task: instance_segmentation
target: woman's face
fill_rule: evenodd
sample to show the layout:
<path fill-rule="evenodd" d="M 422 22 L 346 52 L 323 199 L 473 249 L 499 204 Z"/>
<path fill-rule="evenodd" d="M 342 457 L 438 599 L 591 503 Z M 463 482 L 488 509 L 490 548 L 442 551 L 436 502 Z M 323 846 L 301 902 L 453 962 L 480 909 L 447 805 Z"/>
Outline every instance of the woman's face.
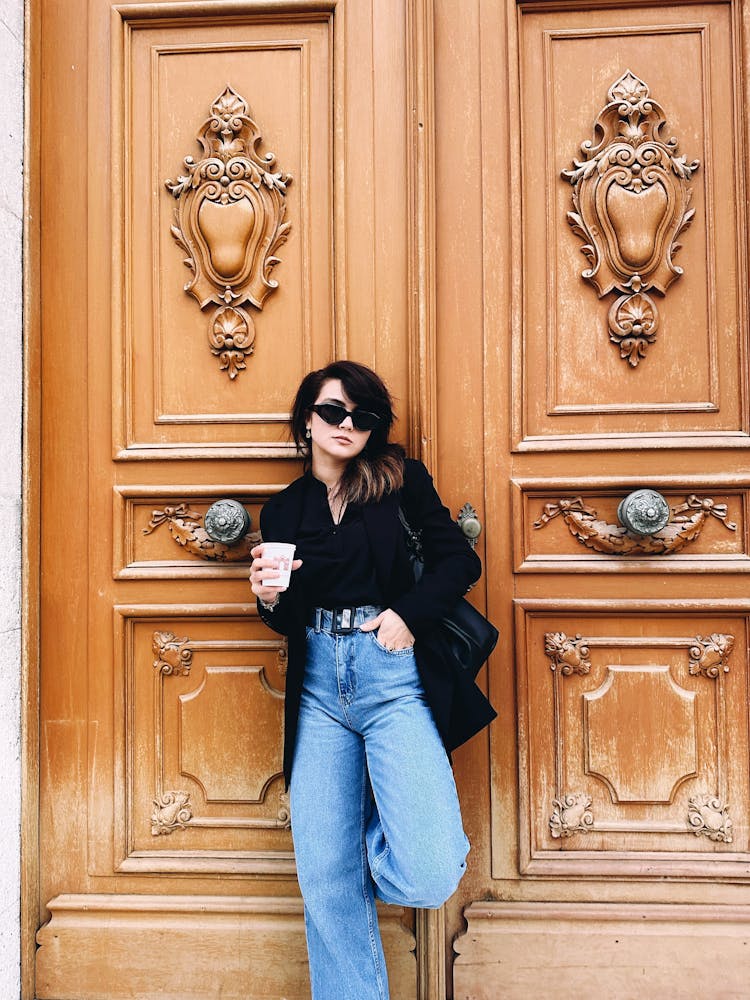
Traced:
<path fill-rule="evenodd" d="M 311 440 L 313 460 L 323 457 L 345 464 L 363 450 L 372 432 L 355 429 L 348 414 L 339 425 L 329 425 L 318 414 L 311 410 L 308 417 L 308 426 L 311 432 Z M 349 412 L 357 408 L 347 395 L 340 380 L 330 379 L 323 383 L 315 403 L 334 403 L 345 407 Z"/>

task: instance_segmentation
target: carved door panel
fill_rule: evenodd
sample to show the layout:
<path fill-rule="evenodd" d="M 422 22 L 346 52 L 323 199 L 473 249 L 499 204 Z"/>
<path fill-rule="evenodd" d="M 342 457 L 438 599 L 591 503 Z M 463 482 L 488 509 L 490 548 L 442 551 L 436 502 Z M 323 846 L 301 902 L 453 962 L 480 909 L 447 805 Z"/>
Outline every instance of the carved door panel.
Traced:
<path fill-rule="evenodd" d="M 486 584 L 490 614 L 502 626 L 503 642 L 490 665 L 488 687 L 500 714 L 486 744 L 476 743 L 456 756 L 475 848 L 474 864 L 447 912 L 448 934 L 454 936 L 453 996 L 464 999 L 571 994 L 625 997 L 725 992 L 738 997 L 747 992 L 747 881 L 750 876 L 750 782 L 748 776 L 748 489 L 746 129 L 746 4 L 601 4 L 593 2 L 470 4 L 460 26 L 437 4 L 438 178 L 449 182 L 439 151 L 461 146 L 468 183 L 438 199 L 438 220 L 449 211 L 482 227 L 482 253 L 437 257 L 446 310 L 438 320 L 476 326 L 471 348 L 486 364 L 474 394 L 484 400 L 484 439 Z M 468 62 L 478 67 L 475 80 L 453 98 Z M 475 306 L 450 313 L 459 287 Z"/>
<path fill-rule="evenodd" d="M 418 271 L 410 189 L 416 169 L 406 94 L 414 87 L 408 3 L 315 2 L 40 3 L 42 160 L 43 546 L 41 709 L 41 865 L 37 996 L 50 998 L 187 997 L 308 997 L 303 923 L 281 766 L 285 644 L 258 620 L 246 578 L 261 505 L 299 472 L 285 424 L 291 395 L 304 372 L 337 356 L 353 356 L 377 367 L 392 385 L 408 430 L 419 407 L 410 288 Z M 416 997 L 415 915 L 388 907 L 381 920 L 395 996 Z M 210 537 L 207 510 L 222 497 L 241 501 L 251 518 L 234 547 Z"/>

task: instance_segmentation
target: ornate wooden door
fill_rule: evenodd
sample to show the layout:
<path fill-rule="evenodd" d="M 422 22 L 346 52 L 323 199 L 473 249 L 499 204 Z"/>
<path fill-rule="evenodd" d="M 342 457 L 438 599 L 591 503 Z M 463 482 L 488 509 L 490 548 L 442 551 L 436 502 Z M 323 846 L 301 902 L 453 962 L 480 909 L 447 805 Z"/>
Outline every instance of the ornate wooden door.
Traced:
<path fill-rule="evenodd" d="M 303 373 L 340 355 L 361 359 L 381 371 L 397 395 L 406 438 L 418 418 L 418 214 L 419 140 L 410 108 L 422 85 L 415 67 L 418 17 L 405 0 L 370 5 L 359 0 L 125 3 L 40 0 L 32 12 L 41 37 L 38 120 L 41 131 L 42 520 L 41 831 L 37 996 L 52 998 L 174 997 L 301 998 L 309 995 L 302 919 L 281 765 L 285 645 L 258 620 L 246 578 L 261 505 L 299 472 L 285 423 L 291 397 Z M 417 996 L 414 914 L 388 907 L 381 920 L 395 997 Z M 209 508 L 222 498 L 240 501 L 252 518 L 233 547 L 220 540 L 227 509 L 210 526 Z"/>
<path fill-rule="evenodd" d="M 459 425 L 470 450 L 469 478 L 485 459 L 485 578 L 491 614 L 503 627 L 503 639 L 489 668 L 489 689 L 501 716 L 484 744 L 480 739 L 458 755 L 457 769 L 476 849 L 468 876 L 447 911 L 448 936 L 455 935 L 454 997 L 464 999 L 572 995 L 605 997 L 747 995 L 750 852 L 750 786 L 748 762 L 748 549 L 747 82 L 747 6 L 742 3 L 477 3 L 463 4 L 460 22 L 452 5 L 436 3 L 439 343 L 464 336 L 475 366 L 459 361 L 457 398 L 447 404 L 443 434 Z M 453 243 L 439 239 L 451 220 L 461 219 Z M 446 466 L 457 461 L 459 445 L 447 445 Z"/>

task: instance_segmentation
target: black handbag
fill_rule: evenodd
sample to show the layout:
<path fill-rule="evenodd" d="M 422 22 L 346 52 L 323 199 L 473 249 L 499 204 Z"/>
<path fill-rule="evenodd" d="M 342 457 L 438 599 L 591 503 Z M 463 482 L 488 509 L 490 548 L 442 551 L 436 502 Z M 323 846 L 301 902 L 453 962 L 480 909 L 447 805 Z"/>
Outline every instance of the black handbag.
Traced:
<path fill-rule="evenodd" d="M 464 598 L 460 598 L 456 605 L 440 622 L 440 630 L 450 656 L 460 670 L 464 671 L 474 679 L 492 652 L 499 638 L 499 632 L 491 623 Z M 404 528 L 407 546 L 415 580 L 420 581 L 424 568 L 421 535 L 409 525 L 403 509 L 399 506 L 399 518 Z"/>

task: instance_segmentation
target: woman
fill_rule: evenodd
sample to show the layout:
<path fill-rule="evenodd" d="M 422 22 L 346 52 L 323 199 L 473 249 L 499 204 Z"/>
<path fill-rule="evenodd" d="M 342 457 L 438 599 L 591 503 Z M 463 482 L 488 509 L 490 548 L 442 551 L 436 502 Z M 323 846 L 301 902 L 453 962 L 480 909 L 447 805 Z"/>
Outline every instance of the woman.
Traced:
<path fill-rule="evenodd" d="M 291 417 L 292 436 L 305 457 L 305 474 L 266 504 L 260 517 L 263 541 L 294 542 L 297 547 L 290 586 L 285 590 L 264 583 L 277 565 L 256 546 L 250 576 L 262 619 L 289 639 L 285 724 L 284 769 L 288 785 L 297 868 L 303 898 L 313 1000 L 388 1000 L 388 986 L 374 898 L 405 907 L 439 907 L 452 894 L 464 872 L 469 845 L 463 831 L 455 785 L 447 753 L 492 720 L 495 713 L 478 688 L 443 656 L 436 624 L 480 575 L 481 564 L 440 500 L 423 464 L 405 458 L 403 449 L 388 440 L 394 418 L 390 394 L 379 377 L 363 365 L 341 360 L 309 374 L 299 386 Z M 414 530 L 421 531 L 425 565 L 423 577 L 415 583 L 398 507 Z"/>

